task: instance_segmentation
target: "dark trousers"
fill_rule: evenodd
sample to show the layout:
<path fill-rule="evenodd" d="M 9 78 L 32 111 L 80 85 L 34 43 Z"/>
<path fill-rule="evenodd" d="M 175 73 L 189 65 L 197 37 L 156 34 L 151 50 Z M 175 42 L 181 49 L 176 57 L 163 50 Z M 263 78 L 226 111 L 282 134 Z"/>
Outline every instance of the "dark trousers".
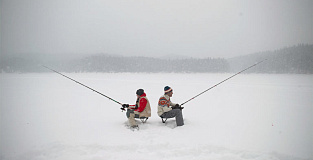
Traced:
<path fill-rule="evenodd" d="M 128 109 L 127 110 L 126 114 L 127 118 L 129 118 L 131 113 L 134 113 L 134 110 Z M 137 114 L 136 113 L 134 118 L 139 118 L 139 115 Z"/>
<path fill-rule="evenodd" d="M 161 117 L 166 118 L 174 118 L 175 116 L 177 126 L 183 126 L 184 124 L 183 116 L 182 114 L 182 110 L 178 109 L 173 109 L 170 111 L 166 112 L 161 115 Z"/>

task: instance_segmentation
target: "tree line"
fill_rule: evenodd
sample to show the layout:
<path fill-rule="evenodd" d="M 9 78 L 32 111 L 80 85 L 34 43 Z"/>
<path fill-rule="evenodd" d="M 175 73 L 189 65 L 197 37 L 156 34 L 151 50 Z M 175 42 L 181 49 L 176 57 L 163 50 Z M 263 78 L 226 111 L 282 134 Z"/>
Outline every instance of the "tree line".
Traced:
<path fill-rule="evenodd" d="M 196 72 L 204 73 L 231 72 L 237 72 L 261 60 L 267 59 L 268 60 L 247 71 L 249 73 L 275 73 L 284 74 L 288 73 L 297 74 L 313 74 L 313 45 L 301 44 L 300 45 L 284 48 L 273 51 L 266 51 L 227 59 L 221 58 L 211 58 L 199 59 L 195 58 L 175 59 L 152 58 L 148 57 L 130 57 L 116 56 L 103 54 L 93 55 L 85 57 L 76 58 L 58 56 L 58 57 L 31 56 L 27 57 L 1 57 L 0 62 L 0 72 L 5 73 L 17 73 L 40 72 L 50 72 L 40 65 L 46 65 L 56 69 L 61 72 L 150 72 L 148 73 L 171 72 L 187 73 Z"/>
<path fill-rule="evenodd" d="M 266 59 L 268 59 L 263 63 L 245 72 L 252 73 L 268 73 L 287 74 L 285 73 L 292 74 L 313 74 L 313 45 L 303 44 L 296 45 L 298 46 L 287 47 L 273 51 L 261 52 L 244 56 L 241 56 L 229 59 L 228 60 L 230 66 L 231 72 L 237 71 L 252 63 Z"/>

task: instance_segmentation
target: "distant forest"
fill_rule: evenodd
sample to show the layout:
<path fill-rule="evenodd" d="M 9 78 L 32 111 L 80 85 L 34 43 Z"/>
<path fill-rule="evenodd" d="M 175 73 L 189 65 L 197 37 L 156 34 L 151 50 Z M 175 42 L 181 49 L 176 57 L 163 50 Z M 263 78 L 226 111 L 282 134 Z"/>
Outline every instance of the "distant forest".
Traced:
<path fill-rule="evenodd" d="M 52 57 L 39 56 L 19 57 L 1 57 L 0 62 L 0 72 L 5 73 L 17 73 L 40 72 L 51 72 L 40 65 L 46 65 L 55 69 L 61 72 L 147 72 L 151 73 L 168 72 L 188 73 L 195 72 L 203 73 L 232 72 L 237 72 L 255 63 L 265 59 L 268 59 L 261 64 L 247 71 L 247 73 L 274 73 L 285 74 L 289 73 L 294 74 L 313 74 L 313 45 L 302 44 L 296 46 L 288 47 L 273 51 L 269 51 L 231 58 L 230 59 L 216 58 L 194 59 L 196 58 L 174 59 L 153 58 L 143 57 L 129 57 L 115 56 L 103 54 L 93 55 L 86 57 L 79 58 L 65 57 L 60 58 Z"/>
<path fill-rule="evenodd" d="M 286 73 L 299 74 L 313 74 L 313 45 L 300 44 L 296 46 L 283 48 L 278 50 L 262 52 L 228 59 L 228 62 L 230 66 L 231 72 L 238 71 L 243 68 L 250 65 L 252 63 L 267 59 L 265 62 L 257 66 L 246 71 L 246 72 L 251 73 L 273 73 L 282 74 Z"/>

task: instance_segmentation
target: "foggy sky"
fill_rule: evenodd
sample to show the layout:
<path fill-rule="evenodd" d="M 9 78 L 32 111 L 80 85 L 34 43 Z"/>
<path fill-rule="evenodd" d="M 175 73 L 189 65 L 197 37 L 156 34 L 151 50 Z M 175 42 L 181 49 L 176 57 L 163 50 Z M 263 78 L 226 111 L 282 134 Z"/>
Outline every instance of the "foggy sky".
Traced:
<path fill-rule="evenodd" d="M 247 0 L 141 0 L 92 0 L 88 1 L 68 0 L 1 0 L 1 55 L 14 54 L 20 55 L 35 54 L 52 54 L 56 55 L 73 54 L 96 54 L 100 53 L 135 56 L 143 56 L 156 57 L 174 55 L 202 58 L 207 57 L 220 57 L 225 58 L 248 54 L 261 51 L 273 50 L 302 43 L 313 44 L 313 0 L 259 0 L 255 1 Z"/>

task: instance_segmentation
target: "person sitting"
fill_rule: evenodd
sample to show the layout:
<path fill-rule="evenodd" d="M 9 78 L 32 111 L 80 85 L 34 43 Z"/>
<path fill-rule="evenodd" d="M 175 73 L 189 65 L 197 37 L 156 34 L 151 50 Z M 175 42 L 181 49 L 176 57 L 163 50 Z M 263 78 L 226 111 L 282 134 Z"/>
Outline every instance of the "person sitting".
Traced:
<path fill-rule="evenodd" d="M 123 104 L 123 108 L 127 108 L 126 116 L 127 116 L 129 123 L 131 128 L 138 128 L 138 126 L 136 123 L 135 118 L 146 118 L 151 117 L 151 111 L 150 104 L 146 96 L 146 94 L 143 89 L 139 89 L 136 91 L 137 99 L 136 103 L 135 105 Z"/>
<path fill-rule="evenodd" d="M 162 118 L 176 118 L 176 125 L 178 126 L 182 126 L 184 125 L 184 121 L 182 113 L 183 106 L 182 108 L 179 104 L 172 103 L 170 99 L 171 96 L 172 98 L 173 92 L 172 87 L 166 86 L 164 88 L 164 95 L 163 95 L 159 98 L 158 107 L 158 115 Z"/>

